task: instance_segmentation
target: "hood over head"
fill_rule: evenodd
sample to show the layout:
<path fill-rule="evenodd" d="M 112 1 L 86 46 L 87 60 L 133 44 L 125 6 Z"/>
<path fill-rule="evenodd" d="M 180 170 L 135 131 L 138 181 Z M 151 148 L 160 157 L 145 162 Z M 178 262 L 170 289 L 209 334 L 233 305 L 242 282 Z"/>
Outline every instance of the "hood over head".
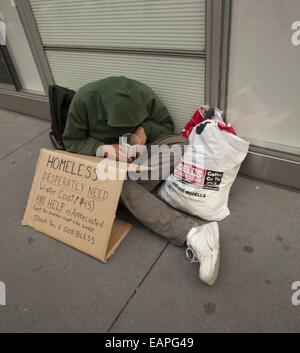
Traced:
<path fill-rule="evenodd" d="M 114 77 L 105 84 L 102 94 L 102 102 L 106 113 L 107 123 L 109 126 L 116 127 L 136 127 L 147 118 L 147 110 L 142 98 L 141 92 L 138 86 L 138 82 L 127 78 L 123 76 L 118 77 Z"/>

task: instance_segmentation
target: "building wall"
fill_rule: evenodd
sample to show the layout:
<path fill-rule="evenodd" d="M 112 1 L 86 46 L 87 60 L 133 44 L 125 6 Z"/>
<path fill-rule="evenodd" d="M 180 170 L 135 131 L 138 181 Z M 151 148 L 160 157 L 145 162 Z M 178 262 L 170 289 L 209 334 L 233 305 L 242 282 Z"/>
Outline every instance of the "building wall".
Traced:
<path fill-rule="evenodd" d="M 130 0 L 124 1 L 106 0 L 102 1 L 94 0 L 54 0 L 50 1 L 30 0 L 31 6 L 51 70 L 56 83 L 76 90 L 86 83 L 113 75 L 125 75 L 131 78 L 142 81 L 152 87 L 169 109 L 176 125 L 177 133 L 181 130 L 197 108 L 205 102 L 205 70 L 206 0 L 172 0 L 138 1 Z"/>

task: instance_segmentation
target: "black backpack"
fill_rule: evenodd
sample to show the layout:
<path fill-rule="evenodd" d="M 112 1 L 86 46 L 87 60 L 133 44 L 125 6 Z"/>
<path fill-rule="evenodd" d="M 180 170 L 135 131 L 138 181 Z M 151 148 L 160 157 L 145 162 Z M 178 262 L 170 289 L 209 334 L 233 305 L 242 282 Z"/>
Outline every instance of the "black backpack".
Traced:
<path fill-rule="evenodd" d="M 51 130 L 49 134 L 50 139 L 53 145 L 56 149 L 64 150 L 65 149 L 62 138 L 66 123 L 69 107 L 74 96 L 76 92 L 73 90 L 56 85 L 49 85 L 49 99 L 50 103 L 51 125 Z"/>

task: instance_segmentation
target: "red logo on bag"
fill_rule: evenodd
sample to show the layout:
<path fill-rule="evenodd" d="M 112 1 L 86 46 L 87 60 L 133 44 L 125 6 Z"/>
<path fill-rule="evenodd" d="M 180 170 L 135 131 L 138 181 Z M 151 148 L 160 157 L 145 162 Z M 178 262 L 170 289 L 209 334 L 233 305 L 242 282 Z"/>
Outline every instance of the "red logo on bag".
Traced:
<path fill-rule="evenodd" d="M 194 184 L 203 185 L 204 181 L 205 175 L 206 170 L 192 165 L 181 162 L 176 168 L 174 172 L 174 175 L 179 178 L 186 181 Z"/>

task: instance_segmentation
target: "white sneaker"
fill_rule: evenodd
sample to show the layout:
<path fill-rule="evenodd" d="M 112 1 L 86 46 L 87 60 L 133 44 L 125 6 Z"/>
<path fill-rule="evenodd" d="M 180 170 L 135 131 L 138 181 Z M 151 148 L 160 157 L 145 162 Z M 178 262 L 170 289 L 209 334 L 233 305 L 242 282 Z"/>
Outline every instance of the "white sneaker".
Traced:
<path fill-rule="evenodd" d="M 213 285 L 218 275 L 220 256 L 219 231 L 218 224 L 217 222 L 212 222 L 201 226 L 197 226 L 192 228 L 189 233 L 187 239 L 187 244 L 186 255 L 190 262 L 200 262 L 199 275 L 200 279 L 204 282 L 210 285 Z"/>

